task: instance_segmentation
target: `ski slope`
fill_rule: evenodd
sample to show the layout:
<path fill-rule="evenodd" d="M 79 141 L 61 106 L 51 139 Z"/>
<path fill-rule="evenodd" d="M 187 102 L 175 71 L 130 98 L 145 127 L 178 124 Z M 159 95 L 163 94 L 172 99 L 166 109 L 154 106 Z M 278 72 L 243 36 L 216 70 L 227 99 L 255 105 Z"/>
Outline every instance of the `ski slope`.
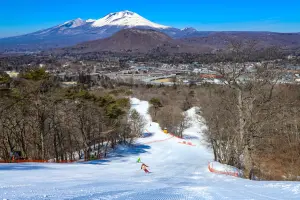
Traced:
<path fill-rule="evenodd" d="M 145 138 L 141 138 L 136 141 L 136 146 L 131 148 L 120 146 L 116 151 L 112 152 L 107 160 L 95 161 L 87 163 L 61 164 L 52 164 L 48 163 L 42 164 L 0 164 L 0 199 L 20 199 L 24 200 L 47 199 L 60 200 L 64 199 L 83 200 L 109 200 L 113 199 L 126 200 L 168 200 L 207 199 L 211 200 L 232 199 L 236 200 L 251 199 L 259 200 L 278 199 L 300 199 L 300 184 L 296 182 L 273 182 L 253 181 L 222 175 L 210 173 L 207 168 L 208 162 L 212 160 L 212 154 L 205 146 L 201 138 L 201 133 L 206 127 L 197 120 L 193 109 L 189 110 L 187 115 L 191 117 L 191 127 L 184 131 L 185 141 L 190 141 L 197 146 L 191 146 L 179 143 L 183 140 L 164 134 L 158 124 L 151 121 L 151 117 L 147 113 L 149 105 L 147 101 L 142 101 L 132 98 L 132 107 L 145 117 L 148 123 L 145 128 L 151 135 Z M 145 174 L 140 168 L 141 164 L 135 162 L 139 158 L 149 166 L 150 174 Z"/>

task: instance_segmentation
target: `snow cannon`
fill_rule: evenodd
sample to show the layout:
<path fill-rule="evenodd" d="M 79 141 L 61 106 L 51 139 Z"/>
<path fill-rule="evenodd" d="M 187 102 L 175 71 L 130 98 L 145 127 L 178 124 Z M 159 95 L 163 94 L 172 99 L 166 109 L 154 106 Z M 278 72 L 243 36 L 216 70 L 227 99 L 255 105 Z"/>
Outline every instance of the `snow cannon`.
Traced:
<path fill-rule="evenodd" d="M 166 134 L 168 134 L 168 132 L 167 128 L 164 128 L 163 132 Z"/>

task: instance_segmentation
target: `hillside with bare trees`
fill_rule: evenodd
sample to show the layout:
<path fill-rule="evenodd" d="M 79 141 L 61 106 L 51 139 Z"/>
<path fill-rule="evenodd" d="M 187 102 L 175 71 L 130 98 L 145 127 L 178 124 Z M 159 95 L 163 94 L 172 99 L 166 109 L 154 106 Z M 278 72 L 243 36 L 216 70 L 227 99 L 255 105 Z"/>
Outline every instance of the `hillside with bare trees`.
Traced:
<path fill-rule="evenodd" d="M 219 162 L 237 167 L 243 170 L 246 178 L 258 177 L 262 179 L 273 180 L 298 180 L 300 159 L 299 142 L 299 102 L 299 87 L 296 85 L 278 82 L 283 73 L 276 65 L 276 63 L 267 61 L 253 66 L 250 71 L 244 63 L 244 61 L 255 49 L 254 45 L 238 43 L 232 43 L 231 56 L 235 59 L 231 62 L 215 64 L 214 69 L 224 76 L 224 84 L 217 85 L 204 83 L 200 86 L 185 86 L 175 85 L 170 87 L 158 86 L 145 86 L 141 89 L 137 88 L 134 91 L 134 95 L 142 99 L 149 100 L 153 105 L 150 111 L 155 120 L 159 122 L 163 127 L 180 136 L 180 133 L 176 133 L 179 123 L 184 125 L 182 113 L 193 106 L 197 106 L 201 108 L 201 114 L 204 118 L 208 128 L 206 132 L 206 140 L 210 145 L 214 153 L 214 159 Z M 269 55 L 279 53 L 274 49 L 269 51 Z"/>
<path fill-rule="evenodd" d="M 71 88 L 62 88 L 42 69 L 24 71 L 17 79 L 13 80 L 3 77 L 0 80 L 2 84 L 6 82 L 9 86 L 1 89 L 0 111 L 0 159 L 7 161 L 11 160 L 13 155 L 17 152 L 18 159 L 41 160 L 55 159 L 56 162 L 81 159 L 89 160 L 100 155 L 105 157 L 108 149 L 113 148 L 119 143 L 128 144 L 132 143 L 135 137 L 140 135 L 141 130 L 136 130 L 131 127 L 133 123 L 137 126 L 142 122 L 137 115 L 129 122 L 127 115 L 129 107 L 129 100 L 125 95 L 117 98 L 106 89 L 100 90 L 94 93 L 89 92 L 83 85 Z M 91 155 L 92 152 L 97 155 Z"/>

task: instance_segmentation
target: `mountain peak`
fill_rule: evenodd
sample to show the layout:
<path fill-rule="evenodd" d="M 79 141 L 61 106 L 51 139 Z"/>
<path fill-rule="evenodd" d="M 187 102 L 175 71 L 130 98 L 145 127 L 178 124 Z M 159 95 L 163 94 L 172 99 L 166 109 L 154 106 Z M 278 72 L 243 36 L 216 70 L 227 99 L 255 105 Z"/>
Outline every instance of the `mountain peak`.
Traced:
<path fill-rule="evenodd" d="M 121 11 L 118 13 L 122 13 L 126 15 L 132 15 L 137 14 L 133 12 L 128 10 L 123 10 L 125 11 Z"/>
<path fill-rule="evenodd" d="M 167 46 L 166 48 L 171 45 L 172 47 L 176 46 L 178 42 L 167 35 L 157 30 L 147 29 L 129 28 L 127 29 L 123 29 L 118 32 L 107 38 L 91 41 L 79 44 L 74 47 L 71 47 L 72 51 L 89 52 L 105 51 L 118 52 L 135 52 L 146 53 L 155 48 L 162 46 L 164 47 Z"/>
<path fill-rule="evenodd" d="M 131 27 L 144 26 L 149 27 L 162 29 L 169 28 L 169 27 L 154 23 L 144 18 L 138 14 L 127 10 L 125 10 L 123 11 L 111 13 L 102 18 L 95 21 L 92 25 L 94 27 L 113 26 L 120 26 Z"/>
<path fill-rule="evenodd" d="M 97 20 L 93 19 L 89 19 L 85 21 L 88 23 L 95 22 Z"/>
<path fill-rule="evenodd" d="M 78 19 L 71 20 L 66 22 L 59 26 L 60 27 L 71 28 L 75 28 L 83 25 L 86 24 L 86 21 L 81 19 L 82 18 L 76 18 Z"/>
<path fill-rule="evenodd" d="M 197 30 L 195 28 L 191 27 L 187 27 L 181 30 L 183 31 L 196 32 Z"/>

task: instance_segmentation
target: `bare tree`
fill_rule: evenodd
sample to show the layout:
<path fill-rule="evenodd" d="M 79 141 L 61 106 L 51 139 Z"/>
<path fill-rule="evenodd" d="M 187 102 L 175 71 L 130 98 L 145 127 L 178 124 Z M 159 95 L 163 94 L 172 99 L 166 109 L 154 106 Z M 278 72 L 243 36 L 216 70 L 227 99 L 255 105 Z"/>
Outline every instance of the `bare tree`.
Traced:
<path fill-rule="evenodd" d="M 233 61 L 229 63 L 220 63 L 213 68 L 224 77 L 224 82 L 226 89 L 222 90 L 229 92 L 228 95 L 220 95 L 224 102 L 232 107 L 229 112 L 232 112 L 232 116 L 236 117 L 236 121 L 233 121 L 229 127 L 232 126 L 236 135 L 233 139 L 234 143 L 230 144 L 235 148 L 234 152 L 239 155 L 235 165 L 243 167 L 246 171 L 250 171 L 253 166 L 252 152 L 254 148 L 254 139 L 259 136 L 261 127 L 263 126 L 263 122 L 258 117 L 264 110 L 265 106 L 272 100 L 273 92 L 275 86 L 279 78 L 279 75 L 274 65 L 270 62 L 249 65 L 247 61 L 255 49 L 255 43 L 247 43 L 246 45 L 240 42 L 231 42 L 231 49 Z M 212 139 L 213 146 L 218 146 L 221 145 Z"/>
<path fill-rule="evenodd" d="M 145 126 L 147 123 L 144 117 L 139 114 L 134 108 L 130 113 L 129 120 L 130 125 L 131 133 L 132 138 L 139 137 L 141 137 L 144 130 Z"/>

